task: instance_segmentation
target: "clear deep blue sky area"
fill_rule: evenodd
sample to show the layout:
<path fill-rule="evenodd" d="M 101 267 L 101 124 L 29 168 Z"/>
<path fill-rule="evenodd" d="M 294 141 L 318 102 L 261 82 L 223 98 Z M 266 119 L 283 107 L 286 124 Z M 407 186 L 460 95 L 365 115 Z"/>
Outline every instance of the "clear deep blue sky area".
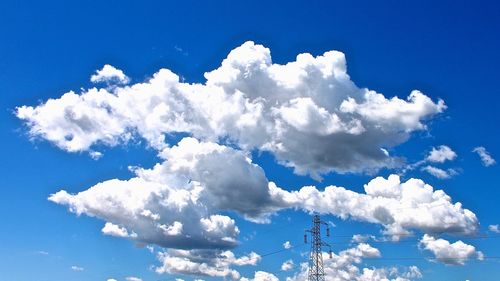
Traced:
<path fill-rule="evenodd" d="M 324 253 L 326 280 L 357 280 L 494 281 L 500 279 L 500 170 L 496 159 L 500 159 L 500 3 L 494 1 L 1 1 L 0 11 L 0 281 L 61 281 L 258 280 L 306 280 L 310 245 L 303 242 L 304 230 L 311 227 L 311 215 L 318 212 L 331 229 L 332 259 Z"/>

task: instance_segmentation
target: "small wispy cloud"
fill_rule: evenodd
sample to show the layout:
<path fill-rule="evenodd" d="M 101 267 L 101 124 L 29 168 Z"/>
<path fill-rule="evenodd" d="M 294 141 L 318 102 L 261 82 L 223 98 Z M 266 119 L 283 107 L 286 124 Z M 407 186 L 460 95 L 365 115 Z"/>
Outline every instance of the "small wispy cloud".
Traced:
<path fill-rule="evenodd" d="M 125 278 L 126 280 L 127 281 L 142 281 L 142 279 L 137 277 L 130 276 Z"/>
<path fill-rule="evenodd" d="M 476 153 L 479 155 L 483 165 L 487 167 L 494 165 L 496 162 L 495 160 L 488 151 L 487 151 L 485 147 L 479 146 L 480 147 L 476 147 L 471 151 Z"/>
<path fill-rule="evenodd" d="M 294 264 L 293 260 L 290 259 L 286 261 L 281 265 L 281 270 L 284 271 L 288 271 L 293 269 L 294 268 Z"/>
<path fill-rule="evenodd" d="M 356 234 L 352 236 L 351 242 L 354 243 L 362 243 L 366 242 L 371 239 L 375 241 L 377 241 L 376 237 L 372 235 L 368 235 Z"/>
<path fill-rule="evenodd" d="M 447 161 L 454 161 L 457 157 L 457 153 L 450 148 L 449 146 L 445 145 L 441 145 L 437 147 L 432 147 L 432 149 L 427 155 L 424 159 L 408 165 L 402 170 L 401 174 L 404 174 L 410 171 L 417 169 L 421 166 L 420 170 L 424 171 L 440 179 L 447 179 L 458 174 L 458 170 L 450 168 L 445 170 L 446 169 L 439 168 L 432 165 L 425 165 L 431 163 L 443 163 Z"/>
<path fill-rule="evenodd" d="M 500 228 L 498 224 L 494 225 L 490 225 L 488 226 L 488 230 L 495 233 L 500 233 Z"/>
<path fill-rule="evenodd" d="M 90 157 L 94 160 L 98 160 L 104 155 L 101 152 L 97 151 L 90 151 L 89 153 Z"/>
<path fill-rule="evenodd" d="M 456 170 L 452 169 L 451 168 L 446 170 L 442 169 L 429 165 L 426 166 L 421 169 L 437 178 L 442 179 L 448 179 L 455 175 L 459 174 L 458 173 Z"/>
<path fill-rule="evenodd" d="M 76 271 L 74 272 L 79 272 L 84 271 L 84 268 L 79 266 L 73 265 L 72 267 L 71 265 L 71 270 Z"/>
<path fill-rule="evenodd" d="M 187 56 L 190 54 L 182 48 L 176 45 L 175 44 L 174 48 L 176 51 L 185 56 Z"/>

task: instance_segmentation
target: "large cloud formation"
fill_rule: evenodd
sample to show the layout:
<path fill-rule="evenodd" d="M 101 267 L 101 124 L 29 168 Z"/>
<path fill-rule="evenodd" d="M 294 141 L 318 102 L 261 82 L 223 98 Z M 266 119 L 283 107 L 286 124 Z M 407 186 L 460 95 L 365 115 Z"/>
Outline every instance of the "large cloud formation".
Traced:
<path fill-rule="evenodd" d="M 232 266 L 255 265 L 261 258 L 255 253 L 237 258 L 228 249 L 237 246 L 239 230 L 234 219 L 235 213 L 255 223 L 268 223 L 272 214 L 284 209 L 297 209 L 378 224 L 395 240 L 415 230 L 430 234 L 445 233 L 474 234 L 479 224 L 475 214 L 456 203 L 442 190 L 437 190 L 417 178 L 402 182 L 398 176 L 378 177 L 366 184 L 363 193 L 332 185 L 323 189 L 307 186 L 295 191 L 289 191 L 268 180 L 263 169 L 251 161 L 251 151 L 272 153 L 280 164 L 293 168 L 296 174 L 307 174 L 317 179 L 329 172 L 371 173 L 383 168 L 396 167 L 403 160 L 390 154 L 390 149 L 406 141 L 413 132 L 426 129 L 425 121 L 447 108 L 442 100 L 434 101 L 419 91 L 412 91 L 407 99 L 389 98 L 372 90 L 357 87 L 348 77 L 344 55 L 334 50 L 315 57 L 309 54 L 300 54 L 295 61 L 282 65 L 272 63 L 269 49 L 249 41 L 230 52 L 219 68 L 205 74 L 206 83 L 184 83 L 170 70 L 162 69 L 145 82 L 127 85 L 131 80 L 120 70 L 107 65 L 92 77 L 92 82 L 106 82 L 106 88 L 92 88 L 81 93 L 69 92 L 56 99 L 51 99 L 37 106 L 22 106 L 17 108 L 16 115 L 25 122 L 32 137 L 40 137 L 69 152 L 89 152 L 95 159 L 102 155 L 96 149 L 101 145 L 115 146 L 136 138 L 143 138 L 150 147 L 156 150 L 161 161 L 152 168 L 133 168 L 134 176 L 128 180 L 110 179 L 75 194 L 62 190 L 50 195 L 49 200 L 68 207 L 71 212 L 96 217 L 104 221 L 103 234 L 130 239 L 140 244 L 154 244 L 166 249 L 157 255 L 161 265 L 156 268 L 157 272 L 190 274 L 238 279 L 240 274 Z M 340 254 L 340 260 L 350 258 L 353 262 L 375 251 L 361 243 L 357 248 Z M 367 269 L 362 273 L 354 273 L 366 279 L 391 275 L 384 271 Z M 166 143 L 165 134 L 184 133 L 188 135 L 176 144 Z M 254 280 L 274 280 L 275 276 L 256 272 Z"/>
<path fill-rule="evenodd" d="M 159 155 L 166 160 L 150 169 L 136 169 L 134 178 L 127 180 L 107 180 L 77 194 L 70 194 L 62 190 L 48 197 L 51 201 L 68 206 L 73 213 L 99 217 L 107 222 L 103 229 L 105 234 L 129 238 L 142 243 L 182 249 L 203 248 L 228 248 L 236 246 L 239 232 L 234 220 L 222 212 L 236 213 L 253 222 L 266 222 L 270 214 L 288 208 L 334 215 L 344 219 L 352 219 L 383 225 L 386 233 L 396 240 L 416 229 L 428 233 L 440 233 L 445 232 L 471 234 L 477 232 L 478 222 L 474 213 L 453 202 L 447 194 L 417 179 L 401 182 L 399 176 L 391 175 L 386 179 L 379 176 L 365 185 L 365 193 L 358 193 L 342 187 L 328 186 L 322 191 L 312 186 L 306 186 L 297 191 L 287 191 L 268 181 L 263 170 L 251 160 L 245 152 L 211 142 L 200 142 L 193 138 L 184 138 L 175 146 L 163 150 Z"/>
<path fill-rule="evenodd" d="M 411 179 L 402 183 L 399 176 L 392 175 L 387 178 L 377 177 L 364 186 L 365 193 L 358 193 L 338 186 L 327 186 L 323 192 L 312 186 L 306 186 L 297 191 L 286 191 L 270 184 L 270 189 L 277 204 L 284 206 L 303 209 L 303 210 L 335 215 L 343 219 L 351 218 L 357 220 L 380 224 L 385 227 L 385 233 L 392 236 L 393 240 L 397 240 L 402 236 L 409 235 L 412 229 L 416 229 L 430 233 L 474 234 L 478 228 L 478 220 L 474 213 L 462 207 L 461 203 L 453 203 L 450 197 L 443 190 L 435 190 L 429 185 L 418 179 Z"/>
<path fill-rule="evenodd" d="M 69 92 L 56 99 L 52 99 L 35 107 L 23 106 L 17 108 L 16 115 L 27 123 L 32 137 L 41 137 L 68 151 L 91 151 L 95 144 L 115 145 L 128 141 L 136 135 L 146 139 L 149 145 L 161 150 L 166 146 L 164 135 L 170 133 L 185 132 L 199 139 L 214 141 L 226 139 L 243 149 L 256 149 L 270 152 L 283 164 L 294 168 L 296 173 L 309 174 L 320 179 L 320 174 L 332 171 L 341 172 L 373 172 L 383 167 L 394 167 L 399 161 L 397 157 L 390 156 L 387 149 L 404 142 L 412 132 L 426 128 L 423 121 L 443 111 L 446 107 L 442 100 L 435 102 L 419 91 L 412 91 L 406 100 L 396 97 L 388 98 L 372 90 L 357 87 L 346 72 L 345 54 L 335 51 L 330 51 L 316 57 L 306 53 L 298 55 L 296 60 L 284 65 L 272 63 L 269 49 L 251 42 L 247 42 L 230 52 L 218 69 L 205 73 L 206 82 L 202 84 L 180 82 L 179 76 L 167 69 L 161 69 L 148 81 L 127 86 L 117 85 L 105 89 L 93 88 L 79 93 Z M 92 77 L 94 81 L 117 77 L 119 82 L 128 82 L 124 73 L 108 65 Z"/>
<path fill-rule="evenodd" d="M 146 244 L 152 243 L 163 247 L 186 248 L 228 248 L 236 246 L 236 239 L 239 231 L 232 218 L 218 213 L 222 211 L 235 211 L 251 220 L 265 220 L 266 206 L 272 207 L 271 198 L 268 189 L 268 182 L 262 169 L 253 163 L 243 152 L 213 143 L 202 143 L 192 138 L 185 138 L 176 146 L 164 149 L 160 155 L 166 159 L 163 163 L 155 165 L 152 169 L 135 169 L 136 177 L 126 180 L 113 179 L 98 184 L 73 196 L 62 190 L 50 196 L 51 201 L 68 206 L 72 212 L 98 217 L 108 222 L 103 229 L 104 234 L 127 237 Z"/>

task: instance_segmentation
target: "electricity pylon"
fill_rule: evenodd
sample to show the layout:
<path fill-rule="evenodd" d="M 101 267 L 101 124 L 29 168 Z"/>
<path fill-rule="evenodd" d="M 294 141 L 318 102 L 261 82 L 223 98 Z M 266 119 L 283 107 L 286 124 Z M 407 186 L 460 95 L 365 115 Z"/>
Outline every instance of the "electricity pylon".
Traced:
<path fill-rule="evenodd" d="M 308 276 L 308 281 L 325 281 L 325 275 L 323 263 L 322 251 L 322 247 L 328 247 L 329 251 L 330 259 L 332 256 L 331 246 L 327 242 L 322 242 L 321 235 L 321 224 L 326 225 L 326 236 L 329 237 L 330 235 L 330 230 L 327 222 L 321 221 L 321 220 L 319 215 L 313 215 L 313 225 L 311 229 L 306 230 L 306 232 L 310 232 L 312 237 L 309 263 Z M 307 233 L 304 236 L 304 242 L 307 243 Z"/>

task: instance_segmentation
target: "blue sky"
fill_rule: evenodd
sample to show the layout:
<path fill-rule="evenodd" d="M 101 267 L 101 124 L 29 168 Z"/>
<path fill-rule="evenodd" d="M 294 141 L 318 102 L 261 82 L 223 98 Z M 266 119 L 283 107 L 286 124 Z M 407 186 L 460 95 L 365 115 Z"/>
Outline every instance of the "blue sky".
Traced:
<path fill-rule="evenodd" d="M 320 211 L 324 220 L 334 223 L 329 241 L 335 254 L 361 246 L 350 238 L 357 233 L 376 237 L 365 242 L 373 248 L 360 256 L 358 279 L 364 268 L 387 273 L 396 266 L 400 276 L 412 280 L 495 280 L 500 257 L 499 211 L 498 164 L 486 165 L 473 149 L 482 146 L 494 159 L 499 157 L 498 100 L 500 7 L 491 1 L 413 1 L 351 1 L 281 2 L 183 1 L 179 3 L 163 1 L 88 1 L 84 3 L 5 1 L 0 2 L 0 85 L 2 176 L 0 280 L 126 280 L 127 276 L 148 280 L 196 279 L 221 280 L 224 275 L 212 276 L 162 264 L 162 254 L 168 261 L 189 261 L 200 267 L 192 256 L 201 246 L 207 254 L 197 261 L 220 258 L 221 245 L 238 257 L 248 257 L 250 262 L 233 262 L 216 268 L 259 280 L 256 271 L 268 272 L 281 280 L 295 276 L 298 280 L 309 249 L 302 241 L 304 230 L 310 226 L 310 212 Z M 413 177 L 445 192 L 450 198 L 430 199 L 438 212 L 392 198 L 381 190 L 376 193 L 387 200 L 390 223 L 374 213 L 379 199 L 362 197 L 367 203 L 348 207 L 318 200 L 311 204 L 269 196 L 265 182 L 273 182 L 286 194 L 312 184 L 321 192 L 329 185 L 344 187 L 357 196 L 367 195 L 363 186 L 378 176 L 388 179 L 390 174 L 399 174 L 401 183 Z M 122 203 L 128 211 L 137 199 L 135 194 L 126 203 L 116 196 L 126 181 L 133 178 L 145 179 L 128 167 L 150 169 L 163 162 L 165 171 L 148 171 L 161 178 L 132 184 L 134 189 L 175 185 L 175 192 L 194 187 L 192 181 L 200 181 L 207 194 L 202 207 L 207 212 L 200 219 L 188 211 L 178 213 L 151 203 L 147 210 L 157 211 L 166 233 L 159 235 L 147 226 L 155 219 L 141 221 L 105 205 Z M 83 102 L 69 105 L 59 98 L 70 90 L 82 96 L 96 86 L 114 102 L 106 106 Z M 224 244 L 217 231 L 201 230 L 192 222 L 212 215 L 235 220 L 221 231 L 235 243 Z M 192 91 L 204 93 L 202 101 L 170 100 L 170 107 L 148 108 L 153 101 Z M 150 78 L 162 68 L 168 69 L 180 77 L 171 90 L 159 87 Z M 113 96 L 143 82 L 153 86 L 133 93 L 146 97 L 124 106 Z M 231 104 L 239 94 L 249 102 L 243 108 L 249 112 L 260 104 L 264 111 L 247 119 L 237 106 L 220 106 L 221 101 Z M 439 259 L 439 246 L 446 241 L 453 243 L 461 239 L 466 245 L 442 246 L 448 250 L 465 249 L 466 256 Z M 84 198 L 71 196 L 105 181 L 110 187 L 108 197 L 101 195 L 102 188 Z M 413 234 L 394 243 L 385 231 L 392 226 Z M 310 53 L 309 66 L 269 67 L 296 61 L 300 53 Z M 328 98 L 338 96 L 343 102 L 354 96 L 351 112 Z M 179 124 L 159 115 L 170 112 L 189 118 Z M 384 95 L 382 104 L 369 99 L 365 87 Z M 101 122 L 83 130 L 81 113 Z M 413 90 L 419 90 L 430 100 L 406 100 Z M 328 77 L 319 57 L 325 57 L 327 67 L 335 63 L 335 75 Z M 271 57 L 263 72 L 247 65 Z M 347 81 L 343 73 L 340 53 L 324 53 L 335 49 L 345 54 Z M 198 149 L 201 156 L 196 162 L 182 153 Z M 240 125 L 255 120 L 267 125 L 266 129 Z M 281 271 L 282 264 L 291 258 L 296 266 L 289 271 Z M 477 222 L 464 221 L 465 208 L 475 215 Z M 38 109 L 37 113 L 19 113 L 22 105 Z M 159 144 L 147 137 L 157 133 L 166 139 Z M 343 269 L 330 260 L 327 264 L 334 274 Z M 421 190 L 425 188 L 414 182 L 400 188 Z M 295 85 L 295 70 L 303 71 L 300 85 Z M 48 99 L 54 99 L 58 109 L 44 107 Z M 230 73 L 244 69 L 251 74 L 235 77 Z M 112 223 L 116 231 L 102 231 L 106 222 Z M 234 174 L 243 182 L 241 186 L 232 185 Z M 55 136 L 61 133 L 71 135 L 76 125 L 81 135 Z M 176 165 L 185 160 L 192 163 L 179 170 Z M 383 189 L 385 182 L 373 182 L 374 189 Z M 109 63 L 111 72 L 96 72 Z M 200 83 L 201 89 L 191 89 L 188 83 Z M 95 151 L 103 154 L 98 160 L 89 156 Z M 441 179 L 427 171 L 440 169 Z M 266 86 L 271 78 L 283 84 Z M 176 233 L 173 220 L 184 226 Z M 234 196 L 224 202 L 220 192 Z M 294 248 L 284 249 L 283 242 L 290 241 Z M 173 77 L 163 72 L 159 78 L 168 80 Z M 217 69 L 221 70 L 210 77 L 203 74 Z M 433 148 L 442 158 L 429 156 Z M 411 266 L 417 266 L 419 274 L 411 274 Z M 112 179 L 123 180 L 117 185 L 107 182 Z M 144 130 L 144 115 L 151 126 Z M 424 242 L 424 234 L 432 235 L 431 241 Z M 183 257 L 176 249 L 190 250 Z M 129 237 L 117 237 L 125 229 Z M 94 74 L 101 83 L 90 82 Z M 162 121 L 175 129 L 162 128 Z M 221 67 L 230 52 L 234 55 Z M 217 120 L 218 113 L 230 116 Z M 261 257 L 252 260 L 252 251 Z M 203 158 L 207 150 L 213 158 Z M 243 118 L 233 124 L 230 118 Z M 237 225 L 240 234 L 231 233 Z M 219 101 L 214 93 L 223 93 Z M 349 142 L 339 136 L 349 135 Z M 447 107 L 438 106 L 441 99 Z M 333 83 L 333 88 L 320 88 Z"/>

